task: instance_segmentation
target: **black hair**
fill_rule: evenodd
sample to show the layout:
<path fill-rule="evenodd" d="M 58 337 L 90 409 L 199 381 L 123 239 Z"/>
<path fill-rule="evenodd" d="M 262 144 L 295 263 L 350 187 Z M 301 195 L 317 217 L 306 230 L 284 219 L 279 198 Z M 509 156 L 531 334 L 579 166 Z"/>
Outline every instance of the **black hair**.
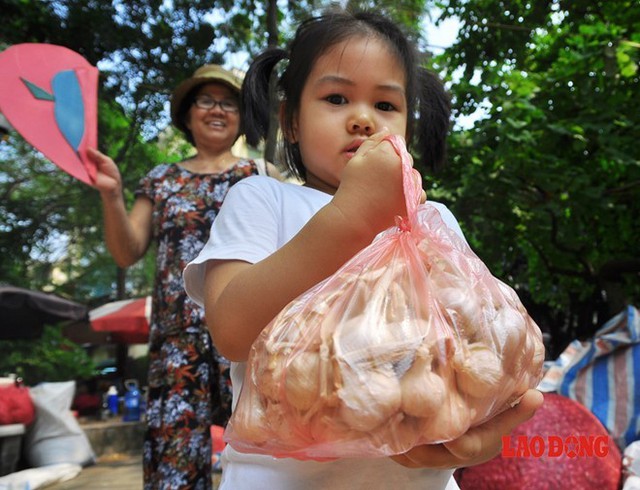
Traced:
<path fill-rule="evenodd" d="M 194 102 L 196 93 L 203 84 L 199 84 L 192 88 L 184 97 L 176 113 L 176 120 L 180 122 L 176 125 L 183 134 L 186 140 L 193 146 L 195 146 L 195 142 L 192 133 L 187 125 L 187 116 L 190 109 Z"/>
<path fill-rule="evenodd" d="M 297 143 L 290 142 L 294 121 L 299 109 L 302 92 L 307 79 L 316 61 L 333 46 L 353 36 L 374 36 L 387 44 L 405 71 L 407 107 L 407 132 L 405 136 L 409 147 L 415 141 L 416 150 L 428 168 L 435 171 L 443 165 L 446 154 L 446 138 L 449 128 L 450 100 L 441 81 L 436 75 L 421 67 L 417 51 L 403 31 L 389 19 L 379 14 L 368 12 L 351 13 L 344 10 L 334 10 L 323 15 L 306 20 L 298 28 L 288 51 L 277 47 L 271 47 L 255 58 L 246 74 L 241 91 L 241 100 L 243 128 L 248 144 L 255 146 L 268 135 L 269 127 L 269 81 L 272 73 L 280 61 L 288 59 L 288 63 L 278 81 L 278 89 L 282 104 L 280 121 L 284 135 L 284 163 L 292 174 L 304 180 L 306 172 Z"/>

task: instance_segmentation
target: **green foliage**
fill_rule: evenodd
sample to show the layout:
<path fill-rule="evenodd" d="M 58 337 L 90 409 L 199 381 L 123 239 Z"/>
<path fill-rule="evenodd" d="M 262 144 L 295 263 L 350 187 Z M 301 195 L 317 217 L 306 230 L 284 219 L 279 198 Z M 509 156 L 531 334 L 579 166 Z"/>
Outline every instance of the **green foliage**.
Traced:
<path fill-rule="evenodd" d="M 167 129 L 168 119 L 165 111 L 171 88 L 205 62 L 221 62 L 227 49 L 257 52 L 266 46 L 266 19 L 268 8 L 276 6 L 275 2 L 222 1 L 210 2 L 140 0 L 108 2 L 71 0 L 47 0 L 40 2 L 0 0 L 3 19 L 0 36 L 5 43 L 42 42 L 62 45 L 80 53 L 100 69 L 98 123 L 99 149 L 113 158 L 120 167 L 127 204 L 133 203 L 133 192 L 140 178 L 160 162 L 181 160 L 194 149 Z M 0 146 L 0 267 L 3 271 L 3 281 L 26 288 L 51 290 L 88 304 L 115 297 L 122 275 L 107 252 L 102 235 L 102 212 L 99 197 L 94 189 L 78 182 L 54 166 L 13 132 Z M 137 264 L 127 269 L 124 288 L 128 297 L 149 294 L 153 279 L 153 254 L 149 253 Z M 278 20 L 283 29 L 282 45 L 300 19 L 319 12 L 331 3 L 326 1 L 289 2 L 287 11 L 278 11 Z M 388 7 L 391 12 L 410 12 L 407 18 L 418 19 L 419 2 L 411 1 Z"/>
<path fill-rule="evenodd" d="M 64 338 L 59 327 L 45 326 L 42 337 L 35 340 L 3 340 L 0 346 L 0 374 L 14 373 L 23 378 L 26 385 L 33 386 L 41 382 L 49 382 L 64 381 L 89 378 L 94 375 L 96 369 L 87 353 L 78 345 Z"/>
<path fill-rule="evenodd" d="M 18 134 L 12 133 L 6 143 L 0 143 L 0 246 L 0 267 L 3 271 L 3 281 L 18 286 L 38 290 L 49 289 L 85 303 L 91 298 L 114 298 L 116 289 L 117 268 L 107 251 L 103 239 L 101 203 L 97 192 L 91 187 L 80 183 L 60 170 L 34 150 Z M 132 203 L 133 190 L 142 176 L 155 165 L 167 159 L 155 143 L 145 143 L 138 135 L 131 136 L 131 123 L 117 106 L 102 102 L 99 111 L 99 147 L 118 161 L 127 191 L 125 197 Z M 128 276 L 128 289 L 131 295 L 143 295 L 149 293 L 152 283 L 153 257 L 149 257 L 130 269 Z"/>
<path fill-rule="evenodd" d="M 640 14 L 628 1 L 596 2 L 512 2 L 470 0 L 448 2 L 447 15 L 459 15 L 462 24 L 460 40 L 438 61 L 449 68 L 450 79 L 458 66 L 463 68 L 462 79 L 451 84 L 457 115 L 472 114 L 480 105 L 486 109 L 472 128 L 455 132 L 451 140 L 452 166 L 440 184 L 453 192 L 447 196 L 477 252 L 496 274 L 516 286 L 541 326 L 553 331 L 560 350 L 570 339 L 590 336 L 596 327 L 621 310 L 624 304 L 640 302 L 638 246 L 640 234 L 636 221 L 640 213 L 637 197 L 640 193 L 640 163 L 637 156 L 635 131 L 640 122 L 637 99 L 640 87 L 637 70 L 640 53 L 637 43 Z"/>
<path fill-rule="evenodd" d="M 495 274 L 515 287 L 542 328 L 554 334 L 556 353 L 571 339 L 585 337 L 627 303 L 640 303 L 639 211 L 640 167 L 636 145 L 639 110 L 640 13 L 635 0 L 457 0 L 376 2 L 352 0 L 338 3 L 353 8 L 372 8 L 402 22 L 420 44 L 425 10 L 436 5 L 442 13 L 439 21 L 457 17 L 461 26 L 457 42 L 441 56 L 424 60 L 441 70 L 451 87 L 456 118 L 480 114 L 471 127 L 455 128 L 450 139 L 450 167 L 439 176 L 426 175 L 428 197 L 450 204 L 474 248 Z M 96 0 L 0 0 L 0 39 L 7 43 L 46 42 L 68 46 L 100 67 L 99 147 L 120 165 L 129 204 L 138 179 L 157 162 L 180 159 L 191 149 L 178 138 L 163 139 L 168 122 L 166 110 L 171 88 L 205 62 L 222 62 L 233 52 L 244 51 L 252 55 L 265 48 L 268 39 L 284 47 L 299 21 L 335 3 L 327 0 L 292 2 L 141 0 L 103 2 Z M 113 294 L 119 275 L 102 242 L 100 202 L 94 190 L 59 171 L 14 135 L 0 145 L 0 266 L 4 280 L 33 289 L 56 286 L 67 296 L 83 301 Z M 126 288 L 130 295 L 145 295 L 151 285 L 152 253 L 128 272 Z M 64 271 L 67 281 L 51 284 L 52 270 Z M 275 25 L 266 22 L 275 7 Z"/>
<path fill-rule="evenodd" d="M 415 41 L 419 43 L 421 37 L 422 19 L 424 18 L 427 1 L 423 0 L 398 0 L 394 2 L 383 2 L 371 0 L 349 0 L 346 4 L 346 8 L 355 11 L 368 10 L 380 13 L 392 19 L 399 24 L 403 26 L 413 39 Z"/>

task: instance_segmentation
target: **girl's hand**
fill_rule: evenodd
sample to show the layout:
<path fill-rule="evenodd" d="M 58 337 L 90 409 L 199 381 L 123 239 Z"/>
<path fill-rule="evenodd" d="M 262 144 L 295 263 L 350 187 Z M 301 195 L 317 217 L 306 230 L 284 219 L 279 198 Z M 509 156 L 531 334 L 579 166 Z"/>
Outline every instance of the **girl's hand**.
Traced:
<path fill-rule="evenodd" d="M 459 438 L 452 441 L 440 444 L 416 446 L 406 453 L 390 457 L 395 461 L 404 466 L 412 468 L 424 467 L 444 469 L 476 465 L 489 460 L 499 454 L 502 448 L 502 437 L 510 434 L 515 427 L 531 418 L 543 402 L 543 395 L 539 391 L 532 389 L 526 392 L 517 406 L 502 413 L 481 425 L 473 428 Z"/>
<path fill-rule="evenodd" d="M 97 168 L 96 179 L 94 186 L 103 196 L 120 196 L 122 193 L 122 182 L 121 175 L 116 164 L 111 158 L 97 150 L 92 148 L 87 148 L 87 154 L 91 160 L 95 163 Z"/>
<path fill-rule="evenodd" d="M 352 222 L 364 226 L 372 236 L 393 225 L 397 215 L 406 215 L 406 208 L 402 180 L 401 157 L 396 153 L 391 143 L 384 139 L 391 133 L 385 128 L 383 130 L 371 136 L 362 144 L 343 170 L 340 184 L 334 198 L 334 202 Z"/>

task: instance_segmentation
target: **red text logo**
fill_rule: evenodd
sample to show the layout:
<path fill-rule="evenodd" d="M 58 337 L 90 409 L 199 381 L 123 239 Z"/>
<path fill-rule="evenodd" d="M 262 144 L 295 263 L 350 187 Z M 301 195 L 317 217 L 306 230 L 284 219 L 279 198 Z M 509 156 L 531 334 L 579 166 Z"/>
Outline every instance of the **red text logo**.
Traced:
<path fill-rule="evenodd" d="M 571 435 L 566 437 L 554 436 L 532 436 L 520 435 L 515 437 L 507 436 L 502 436 L 502 458 L 509 458 L 520 457 L 525 458 L 558 457 L 565 456 L 569 458 L 588 457 L 595 457 L 602 458 L 607 456 L 609 452 L 609 436 L 575 436 Z"/>

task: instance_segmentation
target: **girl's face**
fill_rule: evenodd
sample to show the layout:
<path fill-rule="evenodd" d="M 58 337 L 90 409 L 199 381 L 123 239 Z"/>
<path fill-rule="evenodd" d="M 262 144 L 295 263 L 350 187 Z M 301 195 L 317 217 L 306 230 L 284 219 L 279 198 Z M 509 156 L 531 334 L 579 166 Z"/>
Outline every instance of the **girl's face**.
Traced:
<path fill-rule="evenodd" d="M 404 69 L 384 42 L 372 37 L 359 37 L 337 44 L 317 59 L 303 89 L 299 111 L 294 122 L 292 139 L 299 144 L 301 154 L 307 173 L 306 185 L 331 194 L 335 193 L 340 182 L 342 171 L 361 143 L 369 136 L 387 126 L 391 133 L 406 137 L 407 117 L 407 108 L 405 92 L 406 85 Z"/>
<path fill-rule="evenodd" d="M 219 103 L 212 108 L 208 109 L 201 108 L 194 102 L 191 106 L 187 115 L 186 125 L 192 134 L 196 148 L 205 146 L 223 149 L 230 149 L 236 140 L 239 132 L 240 120 L 239 111 L 229 112 L 223 110 Z M 237 98 L 233 91 L 225 85 L 217 83 L 207 83 L 199 88 L 194 99 L 214 100 L 219 102 L 224 101 L 231 101 L 237 106 Z"/>

